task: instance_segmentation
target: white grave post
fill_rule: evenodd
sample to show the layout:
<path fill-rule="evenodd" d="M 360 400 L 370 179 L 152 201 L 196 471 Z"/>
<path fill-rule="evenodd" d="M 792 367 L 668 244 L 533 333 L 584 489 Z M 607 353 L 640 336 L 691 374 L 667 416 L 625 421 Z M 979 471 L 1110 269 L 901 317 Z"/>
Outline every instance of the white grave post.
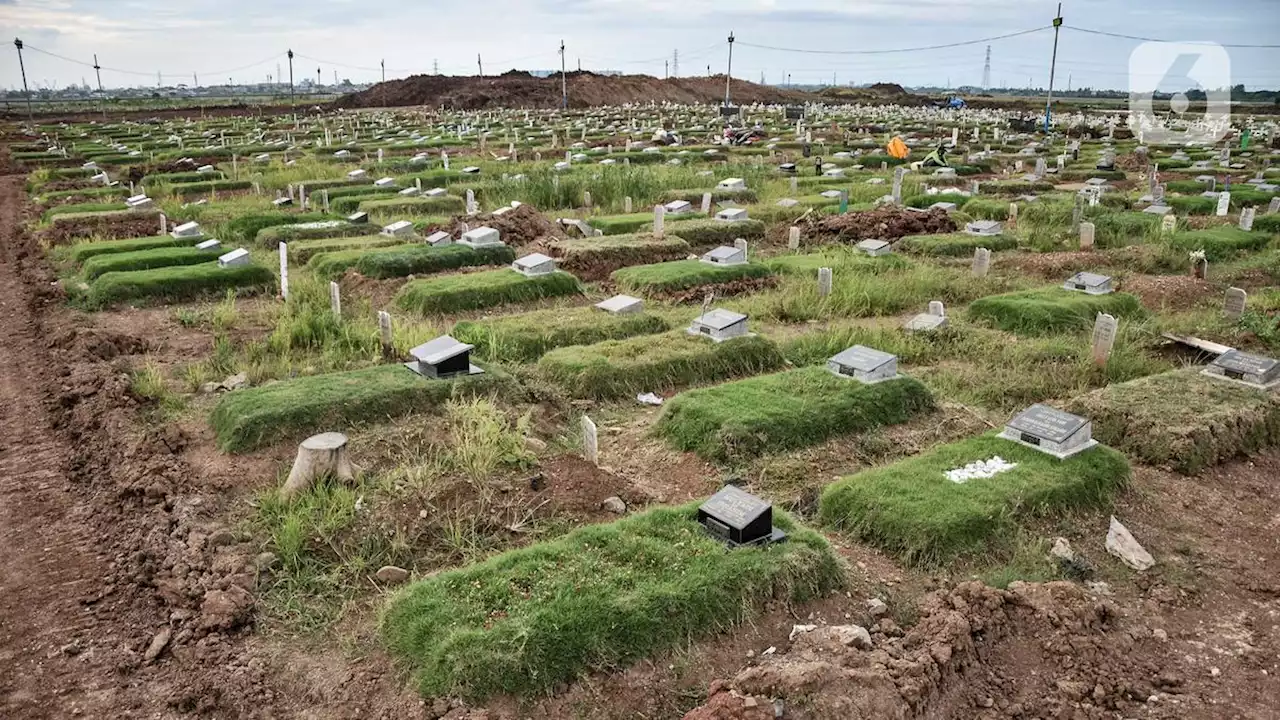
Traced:
<path fill-rule="evenodd" d="M 299 204 L 301 208 L 305 210 L 308 209 L 308 196 L 306 190 L 305 185 L 299 185 Z"/>
<path fill-rule="evenodd" d="M 1224 309 L 1224 313 L 1227 318 L 1234 321 L 1239 320 L 1246 308 L 1247 304 L 1247 292 L 1240 288 L 1232 287 L 1227 290 Z"/>
<path fill-rule="evenodd" d="M 441 151 L 441 160 L 443 169 L 448 170 L 450 169 L 449 157 L 447 151 Z"/>
<path fill-rule="evenodd" d="M 928 307 L 928 314 L 935 317 L 946 317 L 945 306 L 941 301 L 930 301 Z"/>
<path fill-rule="evenodd" d="M 1079 249 L 1082 251 L 1092 251 L 1094 247 L 1095 233 L 1095 224 L 1090 222 L 1083 222 L 1080 224 L 1079 241 Z"/>
<path fill-rule="evenodd" d="M 633 210 L 633 202 L 631 196 L 625 196 L 624 199 L 624 214 L 631 214 Z"/>
<path fill-rule="evenodd" d="M 1280 213 L 1280 196 L 1272 198 L 1270 202 L 1268 207 L 1267 214 L 1275 214 Z"/>
<path fill-rule="evenodd" d="M 281 242 L 279 246 L 280 279 L 281 299 L 288 300 L 288 254 L 287 243 Z"/>
<path fill-rule="evenodd" d="M 798 191 L 798 179 L 794 176 L 789 177 L 790 183 L 790 191 L 794 196 Z"/>
<path fill-rule="evenodd" d="M 584 190 L 583 195 L 583 201 L 584 207 L 590 209 L 592 206 L 592 197 L 590 191 Z"/>
<path fill-rule="evenodd" d="M 378 148 L 377 153 L 377 163 L 382 166 L 384 159 L 384 152 L 382 148 Z"/>
<path fill-rule="evenodd" d="M 1162 233 L 1168 234 L 1175 231 L 1177 219 L 1173 212 L 1163 215 L 1161 227 Z"/>
<path fill-rule="evenodd" d="M 1092 339 L 1092 353 L 1094 362 L 1098 365 L 1105 365 L 1114 345 L 1118 325 L 1115 317 L 1104 313 L 1099 313 L 1096 319 Z"/>
<path fill-rule="evenodd" d="M 665 211 L 665 207 L 661 205 L 656 205 L 654 209 L 654 214 L 653 233 L 655 237 L 660 238 L 664 237 Z"/>
<path fill-rule="evenodd" d="M 329 285 L 329 293 L 332 312 L 336 320 L 341 320 L 341 308 L 340 285 L 335 281 L 331 281 Z"/>
<path fill-rule="evenodd" d="M 701 209 L 702 215 L 710 214 L 711 210 L 712 195 L 710 192 L 702 194 Z"/>
<path fill-rule="evenodd" d="M 831 268 L 826 267 L 818 268 L 818 293 L 820 297 L 827 297 L 831 295 L 833 287 L 833 272 Z"/>
<path fill-rule="evenodd" d="M 1018 207 L 1017 203 L 1010 203 L 1007 222 L 1010 227 L 1016 227 L 1018 215 Z"/>
<path fill-rule="evenodd" d="M 474 192 L 472 189 L 467 189 L 466 194 L 466 215 L 471 216 L 477 214 L 477 210 Z"/>
<path fill-rule="evenodd" d="M 392 321 L 390 314 L 385 311 L 378 311 L 378 318 L 380 341 L 383 357 L 389 359 L 394 355 Z"/>
<path fill-rule="evenodd" d="M 743 258 L 746 259 L 748 251 L 748 245 L 747 240 L 740 238 L 734 240 L 734 247 L 742 252 Z"/>
<path fill-rule="evenodd" d="M 1255 207 L 1247 207 L 1242 210 L 1239 222 L 1239 229 L 1248 232 L 1252 231 L 1255 218 Z"/>
<path fill-rule="evenodd" d="M 894 204 L 901 204 L 902 200 L 902 188 L 903 178 L 905 174 L 905 170 L 901 167 L 895 168 L 892 189 L 892 196 Z"/>
<path fill-rule="evenodd" d="M 583 432 L 584 450 L 584 456 L 587 461 L 598 466 L 599 462 L 597 425 L 590 418 L 584 415 L 581 423 Z"/>
<path fill-rule="evenodd" d="M 166 214 L 161 213 L 159 217 L 160 223 L 160 235 L 168 235 L 168 220 Z"/>
<path fill-rule="evenodd" d="M 958 127 L 954 127 L 952 131 L 950 147 L 954 148 L 958 146 L 959 131 Z"/>
<path fill-rule="evenodd" d="M 1218 202 L 1216 210 L 1216 216 L 1220 217 L 1224 217 L 1228 215 L 1230 204 L 1230 191 L 1222 191 L 1218 197 Z"/>
<path fill-rule="evenodd" d="M 789 228 L 788 241 L 788 247 L 792 250 L 796 250 L 800 248 L 801 229 L 797 226 L 792 226 Z"/>
<path fill-rule="evenodd" d="M 986 248 L 976 248 L 972 265 L 972 273 L 977 277 L 985 277 L 989 272 L 991 257 L 991 251 Z"/>
<path fill-rule="evenodd" d="M 323 210 L 326 214 L 330 211 L 329 198 L 329 193 L 327 189 L 322 189 L 321 193 L 322 195 L 322 204 Z"/>

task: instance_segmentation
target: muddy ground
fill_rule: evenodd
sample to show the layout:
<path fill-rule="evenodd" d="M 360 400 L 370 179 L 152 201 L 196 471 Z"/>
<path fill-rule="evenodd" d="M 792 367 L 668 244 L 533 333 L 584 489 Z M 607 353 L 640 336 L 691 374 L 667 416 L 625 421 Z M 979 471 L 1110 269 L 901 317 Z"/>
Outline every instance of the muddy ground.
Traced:
<path fill-rule="evenodd" d="M 83 315 L 66 307 L 33 234 L 22 230 L 28 214 L 21 176 L 0 177 L 0 398 L 0 690 L 0 718 L 512 718 L 679 718 L 692 709 L 690 720 L 776 717 L 774 699 L 781 695 L 784 718 L 1275 718 L 1280 689 L 1280 452 L 1237 462 L 1191 479 L 1141 467 L 1114 512 L 1159 560 L 1156 568 L 1141 576 L 1120 568 L 1102 549 L 1107 517 L 1091 515 L 1054 527 L 1098 567 L 1097 584 L 1015 585 L 1005 592 L 901 567 L 872 549 L 836 541 L 851 575 L 848 593 L 801 606 L 776 606 L 741 630 L 648 659 L 628 669 L 586 678 L 547 697 L 470 709 L 455 701 L 425 702 L 415 695 L 372 638 L 372 608 L 349 619 L 351 639 L 303 638 L 275 632 L 256 610 L 260 548 L 241 528 L 252 493 L 271 484 L 289 449 L 233 459 L 211 451 L 207 428 L 158 426 L 143 421 L 148 408 L 130 395 L 127 370 L 144 358 L 193 357 L 209 340 L 177 325 L 163 309 Z M 544 464 L 549 477 L 568 477 L 563 505 L 589 511 L 600 492 L 667 503 L 715 478 L 715 470 L 681 455 L 668 476 L 653 478 L 644 464 L 622 462 L 605 475 L 560 459 Z M 854 624 L 869 629 L 870 651 L 846 643 Z M 795 625 L 817 626 L 791 639 Z"/>

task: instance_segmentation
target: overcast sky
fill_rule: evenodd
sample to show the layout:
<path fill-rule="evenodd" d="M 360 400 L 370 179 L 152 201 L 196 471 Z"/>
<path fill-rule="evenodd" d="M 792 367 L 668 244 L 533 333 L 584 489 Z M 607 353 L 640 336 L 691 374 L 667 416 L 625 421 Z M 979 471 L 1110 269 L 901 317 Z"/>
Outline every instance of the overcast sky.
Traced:
<path fill-rule="evenodd" d="M 476 53 L 482 55 L 486 75 L 507 70 L 559 68 L 559 40 L 566 41 L 568 67 L 664 75 L 664 62 L 679 50 L 681 76 L 725 72 L 728 31 L 735 31 L 733 77 L 757 81 L 806 83 L 890 81 L 908 85 L 981 85 L 985 45 L 874 55 L 806 53 L 795 50 L 852 51 L 908 48 L 968 41 L 1049 26 L 1057 3 L 1036 0 L 431 0 L 0 0 L 0 31 L 24 40 L 27 77 L 32 87 L 96 81 L 91 65 L 97 52 L 104 86 L 156 86 L 156 71 L 164 72 L 164 84 L 192 83 L 195 71 L 201 84 L 264 81 L 281 67 L 287 79 L 286 48 L 295 50 L 295 79 L 345 77 L 357 82 L 379 79 L 378 62 L 385 59 L 388 78 L 432 71 L 434 61 L 445 74 L 476 74 Z M 1208 41 L 1241 45 L 1280 44 L 1280 0 L 1065 0 L 1063 10 L 1066 26 L 1175 41 Z M 1056 86 L 1127 88 L 1130 55 L 1139 42 L 1062 30 Z M 1047 86 L 1053 31 L 992 41 L 992 85 Z M 1231 49 L 1232 81 L 1250 87 L 1280 88 L 1280 49 Z M 17 57 L 11 46 L 0 62 L 0 86 L 21 88 Z M 85 63 L 81 66 L 45 52 Z"/>

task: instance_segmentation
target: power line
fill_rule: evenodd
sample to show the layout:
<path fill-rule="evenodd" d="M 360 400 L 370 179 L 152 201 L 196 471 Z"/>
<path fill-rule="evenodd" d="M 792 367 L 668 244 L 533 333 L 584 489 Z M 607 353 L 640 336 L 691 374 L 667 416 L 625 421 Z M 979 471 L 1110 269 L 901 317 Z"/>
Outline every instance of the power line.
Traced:
<path fill-rule="evenodd" d="M 1063 25 L 1064 29 L 1090 34 L 1137 41 L 1144 42 L 1175 43 L 1183 42 L 1129 35 Z M 1280 45 L 1254 44 L 1228 44 L 1218 43 L 1219 47 L 1228 48 L 1246 49 L 1250 48 L 1259 49 L 1280 49 Z"/>
<path fill-rule="evenodd" d="M 870 55 L 924 51 L 960 47 L 986 43 L 1009 38 L 1028 35 L 1050 29 L 1052 25 L 990 37 L 953 43 L 917 47 L 874 50 L 850 50 L 846 51 L 830 50 L 819 50 L 795 48 L 788 48 L 762 45 L 744 42 L 739 43 L 746 47 L 778 51 L 812 54 L 847 55 Z"/>

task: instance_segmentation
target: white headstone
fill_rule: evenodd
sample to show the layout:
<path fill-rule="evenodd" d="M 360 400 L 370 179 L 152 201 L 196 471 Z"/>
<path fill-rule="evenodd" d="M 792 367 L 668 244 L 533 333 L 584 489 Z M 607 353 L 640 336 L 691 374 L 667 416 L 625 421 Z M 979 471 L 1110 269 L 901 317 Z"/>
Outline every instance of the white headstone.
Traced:
<path fill-rule="evenodd" d="M 1252 231 L 1255 218 L 1255 208 L 1251 207 L 1247 207 L 1242 210 L 1239 222 L 1239 229 L 1248 232 Z"/>
<path fill-rule="evenodd" d="M 448 153 L 445 151 L 441 151 L 441 158 L 443 169 L 448 170 L 450 169 L 450 163 Z"/>
<path fill-rule="evenodd" d="M 633 210 L 633 204 L 632 199 L 630 196 L 624 197 L 624 214 L 631 214 Z"/>
<path fill-rule="evenodd" d="M 902 185 L 905 174 L 905 170 L 901 167 L 896 167 L 894 173 L 892 192 L 892 196 L 894 204 L 901 204 L 902 200 Z"/>
<path fill-rule="evenodd" d="M 164 235 L 168 234 L 168 219 L 165 214 L 161 213 L 159 217 L 160 221 L 160 234 Z"/>
<path fill-rule="evenodd" d="M 1280 196 L 1272 198 L 1270 202 L 1268 207 L 1267 214 L 1273 214 L 1280 213 Z"/>
<path fill-rule="evenodd" d="M 708 192 L 703 194 L 701 204 L 701 212 L 704 214 L 710 214 L 711 210 L 712 194 Z"/>
<path fill-rule="evenodd" d="M 832 293 L 833 281 L 833 273 L 831 268 L 823 267 L 818 269 L 818 292 L 820 297 L 827 297 Z"/>
<path fill-rule="evenodd" d="M 380 342 L 384 356 L 390 357 L 393 353 L 393 337 L 392 320 L 390 314 L 385 311 L 378 311 L 378 318 Z"/>
<path fill-rule="evenodd" d="M 1162 218 L 1161 229 L 1163 233 L 1172 233 L 1176 228 L 1177 217 L 1172 213 L 1167 213 Z"/>
<path fill-rule="evenodd" d="M 341 308 L 340 285 L 335 281 L 331 281 L 329 285 L 329 291 L 331 307 L 331 311 L 336 319 L 341 319 Z"/>
<path fill-rule="evenodd" d="M 1114 345 L 1118 325 L 1115 317 L 1104 313 L 1099 313 L 1096 319 L 1092 339 L 1092 352 L 1094 362 L 1099 365 L 1105 365 Z"/>
<path fill-rule="evenodd" d="M 1082 251 L 1090 251 L 1094 249 L 1095 231 L 1095 224 L 1090 222 L 1083 222 L 1080 224 L 1079 239 L 1079 249 Z"/>
<path fill-rule="evenodd" d="M 1232 320 L 1238 320 L 1243 314 L 1246 308 L 1247 302 L 1247 292 L 1240 288 L 1232 287 L 1227 290 L 1224 311 L 1225 316 Z"/>
<path fill-rule="evenodd" d="M 792 226 L 789 228 L 788 243 L 788 247 L 793 250 L 800 249 L 801 229 L 797 226 Z"/>
<path fill-rule="evenodd" d="M 972 265 L 973 274 L 977 277 L 985 277 L 989 272 L 991 257 L 991 251 L 986 248 L 976 248 Z"/>
<path fill-rule="evenodd" d="M 585 208 L 592 208 L 592 197 L 590 191 L 583 191 L 583 204 Z"/>
<path fill-rule="evenodd" d="M 468 216 L 477 214 L 477 210 L 474 192 L 472 189 L 466 189 L 466 213 Z"/>
<path fill-rule="evenodd" d="M 281 298 L 287 300 L 288 298 L 288 286 L 289 282 L 288 271 L 288 254 L 287 243 L 281 242 L 279 246 L 280 280 Z"/>
<path fill-rule="evenodd" d="M 945 306 L 941 301 L 931 301 L 928 306 L 928 314 L 937 317 L 946 317 Z"/>
<path fill-rule="evenodd" d="M 657 205 L 654 209 L 654 213 L 653 232 L 654 236 L 660 238 L 664 237 L 665 212 L 665 207 L 661 205 Z"/>
<path fill-rule="evenodd" d="M 584 439 L 584 456 L 586 460 L 594 465 L 599 465 L 598 446 L 598 436 L 596 424 L 588 417 L 584 415 L 582 419 L 582 427 Z"/>
<path fill-rule="evenodd" d="M 1216 210 L 1216 216 L 1224 217 L 1228 214 L 1230 205 L 1230 191 L 1222 191 L 1218 197 L 1218 202 Z"/>
<path fill-rule="evenodd" d="M 747 257 L 748 247 L 747 240 L 740 238 L 734 240 L 734 247 L 741 251 L 744 259 Z"/>

